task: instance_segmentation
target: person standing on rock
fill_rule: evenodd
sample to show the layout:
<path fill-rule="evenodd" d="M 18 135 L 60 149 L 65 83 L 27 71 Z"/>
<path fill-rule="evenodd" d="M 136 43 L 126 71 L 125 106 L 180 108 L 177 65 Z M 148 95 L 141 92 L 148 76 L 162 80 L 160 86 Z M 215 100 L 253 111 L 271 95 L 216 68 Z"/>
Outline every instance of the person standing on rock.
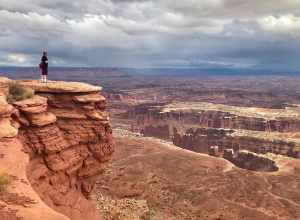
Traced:
<path fill-rule="evenodd" d="M 47 52 L 45 51 L 44 50 L 43 55 L 41 59 L 40 67 L 41 73 L 41 82 L 43 83 L 47 83 L 48 67 L 48 61 Z"/>

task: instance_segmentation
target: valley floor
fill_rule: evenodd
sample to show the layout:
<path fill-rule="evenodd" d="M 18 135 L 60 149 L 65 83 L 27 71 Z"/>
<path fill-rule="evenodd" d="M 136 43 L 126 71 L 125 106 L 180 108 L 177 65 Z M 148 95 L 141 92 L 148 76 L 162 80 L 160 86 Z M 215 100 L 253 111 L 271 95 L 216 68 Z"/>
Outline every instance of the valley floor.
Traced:
<path fill-rule="evenodd" d="M 259 173 L 237 168 L 225 160 L 181 149 L 173 145 L 154 138 L 146 138 L 120 130 L 115 130 L 116 147 L 117 146 L 112 163 L 105 173 L 99 178 L 92 197 L 94 202 L 98 203 L 98 208 L 104 219 L 132 220 L 137 219 L 155 219 L 159 220 L 168 219 L 185 220 L 192 219 L 261 220 L 289 220 L 300 219 L 300 195 L 299 191 L 300 183 L 300 161 L 295 159 L 273 155 L 273 159 L 280 165 L 280 171 L 271 173 Z"/>

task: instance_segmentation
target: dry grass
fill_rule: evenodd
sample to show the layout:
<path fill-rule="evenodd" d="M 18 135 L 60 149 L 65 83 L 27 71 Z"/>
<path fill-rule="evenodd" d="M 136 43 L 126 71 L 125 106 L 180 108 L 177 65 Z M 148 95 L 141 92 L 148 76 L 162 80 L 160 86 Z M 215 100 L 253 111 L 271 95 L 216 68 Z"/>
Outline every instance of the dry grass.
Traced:
<path fill-rule="evenodd" d="M 10 182 L 10 178 L 8 174 L 3 172 L 0 172 L 0 191 L 4 191 L 6 189 Z"/>
<path fill-rule="evenodd" d="M 32 98 L 34 95 L 34 90 L 30 89 L 32 88 L 25 87 L 15 82 L 13 82 L 9 84 L 9 91 L 8 98 L 7 98 L 9 103 L 12 103 L 16 101 L 20 101 L 25 99 Z"/>

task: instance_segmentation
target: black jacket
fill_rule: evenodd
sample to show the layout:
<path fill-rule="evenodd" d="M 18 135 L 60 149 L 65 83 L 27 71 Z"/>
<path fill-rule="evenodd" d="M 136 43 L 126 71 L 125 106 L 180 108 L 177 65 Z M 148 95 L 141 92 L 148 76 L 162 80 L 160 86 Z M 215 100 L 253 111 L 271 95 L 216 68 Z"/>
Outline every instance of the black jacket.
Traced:
<path fill-rule="evenodd" d="M 42 56 L 41 61 L 40 68 L 42 69 L 42 73 L 43 75 L 47 75 L 48 73 L 48 60 L 47 56 Z"/>
<path fill-rule="evenodd" d="M 42 56 L 41 60 L 42 68 L 47 69 L 48 69 L 48 58 L 46 56 Z"/>

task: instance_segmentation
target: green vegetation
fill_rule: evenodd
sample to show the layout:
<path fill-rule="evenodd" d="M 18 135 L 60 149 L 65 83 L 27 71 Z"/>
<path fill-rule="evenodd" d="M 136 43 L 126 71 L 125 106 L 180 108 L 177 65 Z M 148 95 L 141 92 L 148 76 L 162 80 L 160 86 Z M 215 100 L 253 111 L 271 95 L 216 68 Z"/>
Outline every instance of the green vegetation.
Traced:
<path fill-rule="evenodd" d="M 10 178 L 8 174 L 3 172 L 0 172 L 0 191 L 4 191 L 7 187 L 10 182 Z"/>
<path fill-rule="evenodd" d="M 21 85 L 16 82 L 13 82 L 9 84 L 9 88 L 8 101 L 10 103 L 17 101 L 19 101 L 30 98 L 34 96 L 34 90 L 30 89 L 32 88 L 25 87 Z"/>

